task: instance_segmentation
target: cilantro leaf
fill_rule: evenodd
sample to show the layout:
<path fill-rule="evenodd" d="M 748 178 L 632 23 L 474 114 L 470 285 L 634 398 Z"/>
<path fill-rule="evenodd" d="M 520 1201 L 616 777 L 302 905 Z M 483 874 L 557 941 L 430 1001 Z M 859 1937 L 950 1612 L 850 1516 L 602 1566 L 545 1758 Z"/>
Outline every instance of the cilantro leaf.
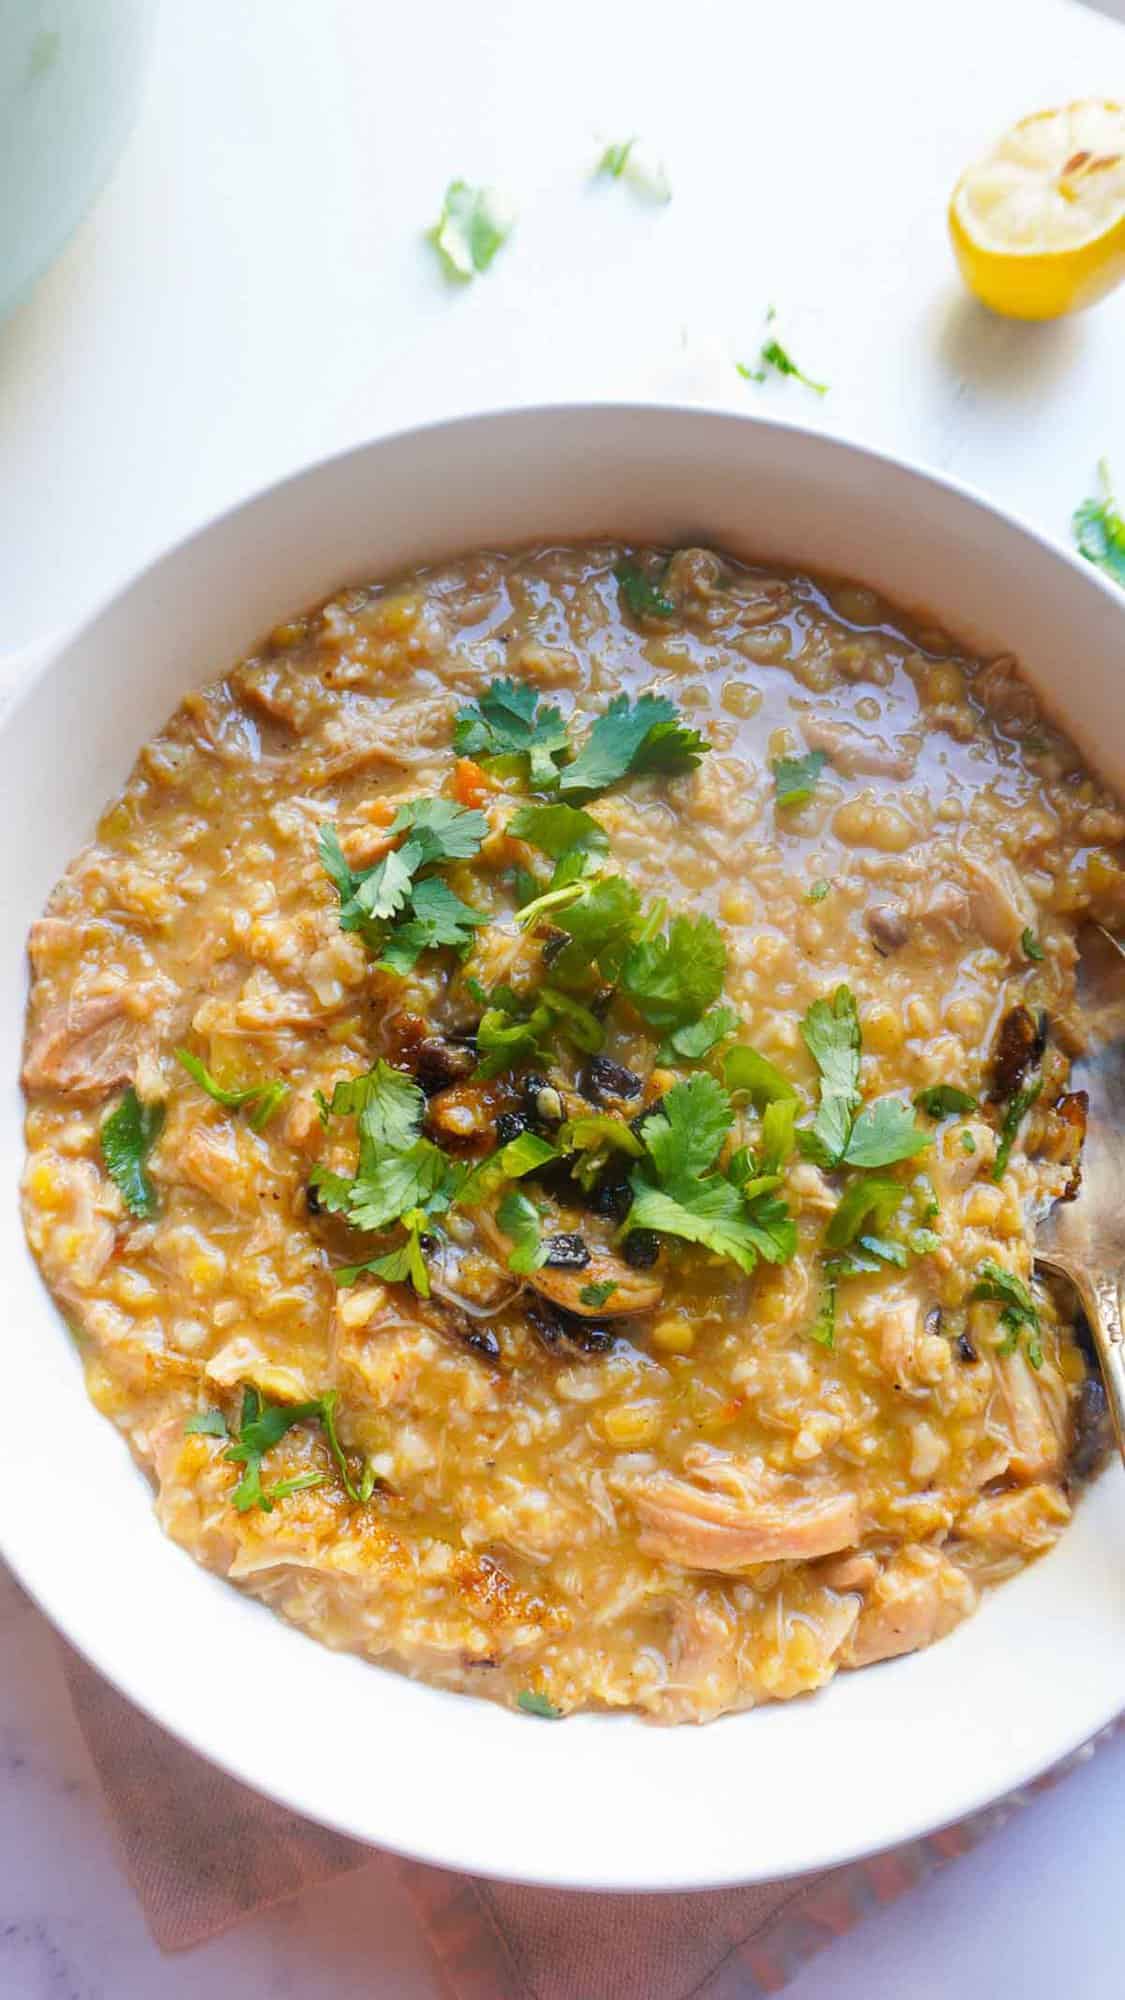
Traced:
<path fill-rule="evenodd" d="M 677 607 L 651 579 L 648 573 L 636 563 L 623 558 L 614 567 L 613 574 L 619 586 L 621 596 L 631 613 L 636 617 L 651 616 L 668 617 L 675 616 Z"/>
<path fill-rule="evenodd" d="M 383 945 L 378 965 L 393 972 L 404 974 L 412 969 L 422 951 L 450 946 L 463 956 L 472 948 L 473 929 L 489 922 L 486 914 L 467 905 L 441 878 L 425 878 L 414 886 L 411 899 L 412 916 L 393 930 Z"/>
<path fill-rule="evenodd" d="M 571 853 L 606 853 L 609 848 L 609 837 L 598 821 L 584 810 L 561 802 L 552 804 L 523 806 L 508 821 L 506 832 L 514 838 L 527 841 L 556 861 Z"/>
<path fill-rule="evenodd" d="M 1087 499 L 1079 506 L 1073 517 L 1073 530 L 1079 552 L 1114 581 L 1125 586 L 1125 521 L 1115 500 L 1107 460 L 1099 461 L 1100 497 Z"/>
<path fill-rule="evenodd" d="M 458 712 L 453 735 L 454 748 L 459 754 L 475 757 L 527 757 L 530 781 L 536 790 L 553 790 L 558 782 L 558 759 L 569 751 L 569 738 L 560 709 L 539 702 L 536 689 L 504 676 L 493 680 L 478 699 Z"/>
<path fill-rule="evenodd" d="M 597 967 L 608 984 L 617 984 L 639 924 L 641 907 L 638 893 L 624 877 L 614 875 L 595 877 L 574 885 L 577 893 L 569 907 L 556 911 L 554 922 L 572 941 L 551 964 L 552 983 L 557 986 L 588 987 L 592 967 Z"/>
<path fill-rule="evenodd" d="M 517 1188 L 509 1188 L 501 1200 L 497 1214 L 498 1225 L 512 1241 L 513 1247 L 507 1259 L 509 1269 L 519 1275 L 530 1275 L 544 1263 L 551 1247 L 541 1239 L 539 1212 L 528 1196 Z"/>
<path fill-rule="evenodd" d="M 1024 1118 L 1039 1097 L 1043 1087 L 1043 1077 L 1039 1075 L 1013 1096 L 1008 1104 L 1001 1128 L 999 1143 L 991 1172 L 992 1181 L 998 1182 L 1006 1171 L 1015 1141 Z"/>
<path fill-rule="evenodd" d="M 447 186 L 439 219 L 429 234 L 448 275 L 465 281 L 486 271 L 511 232 L 514 218 L 510 206 L 494 189 L 472 186 L 458 178 Z"/>
<path fill-rule="evenodd" d="M 706 1072 L 700 1072 L 673 1086 L 656 1109 L 642 1121 L 640 1136 L 663 1182 L 677 1192 L 709 1171 L 734 1121 L 730 1098 L 721 1085 Z"/>
<path fill-rule="evenodd" d="M 674 1030 L 668 1037 L 660 1053 L 660 1060 L 666 1061 L 679 1057 L 685 1060 L 701 1060 L 723 1040 L 739 1027 L 739 1019 L 734 1009 L 724 1004 L 703 1015 L 696 1020 Z"/>
<path fill-rule="evenodd" d="M 250 1113 L 250 1123 L 254 1130 L 261 1131 L 289 1093 L 289 1085 L 280 1080 L 269 1080 L 237 1088 L 226 1088 L 220 1085 L 203 1062 L 184 1048 L 177 1048 L 175 1052 L 177 1059 L 192 1078 L 212 1099 L 228 1110 L 247 1108 Z"/>
<path fill-rule="evenodd" d="M 361 1275 L 371 1274 L 391 1283 L 409 1282 L 420 1297 L 430 1297 L 430 1283 L 421 1241 L 424 1226 L 428 1218 L 415 1209 L 400 1217 L 407 1232 L 402 1242 L 389 1252 L 377 1256 L 360 1265 L 338 1268 L 334 1274 L 338 1285 L 348 1287 Z"/>
<path fill-rule="evenodd" d="M 726 966 L 726 946 L 720 929 L 709 916 L 672 918 L 666 933 L 636 944 L 625 960 L 621 974 L 621 987 L 648 1025 L 664 1031 L 677 1030 L 696 1020 L 721 995 Z"/>
<path fill-rule="evenodd" d="M 793 376 L 820 395 L 827 394 L 828 385 L 814 380 L 805 374 L 796 364 L 789 353 L 775 337 L 769 335 L 759 349 L 758 367 L 754 368 L 742 363 L 736 363 L 737 372 L 745 379 L 764 383 L 770 370 L 782 376 Z M 767 315 L 767 326 L 776 318 L 775 307 L 770 306 Z"/>
<path fill-rule="evenodd" d="M 813 882 L 807 893 L 806 900 L 811 903 L 819 903 L 828 895 L 831 884 L 826 878 L 819 878 Z"/>
<path fill-rule="evenodd" d="M 728 1181 L 714 1175 L 691 1192 L 690 1201 L 678 1199 L 634 1174 L 632 1181 L 634 1200 L 628 1216 L 628 1229 L 647 1228 L 705 1246 L 749 1272 L 756 1264 L 758 1254 L 743 1220 L 741 1197 Z"/>
<path fill-rule="evenodd" d="M 762 1172 L 767 1174 L 778 1173 L 793 1152 L 795 1140 L 795 1126 L 798 1104 L 795 1096 L 773 1100 L 766 1104 L 762 1113 L 759 1146 L 759 1165 Z"/>
<path fill-rule="evenodd" d="M 441 861 L 474 858 L 489 830 L 489 823 L 484 813 L 463 807 L 442 797 L 409 800 L 398 809 L 389 829 L 391 836 L 409 831 L 411 846 L 422 849 L 419 866 Z"/>
<path fill-rule="evenodd" d="M 247 1387 L 244 1392 L 237 1442 L 230 1445 L 223 1455 L 230 1462 L 244 1465 L 243 1475 L 231 1496 L 231 1504 L 241 1514 L 255 1507 L 269 1513 L 278 1499 L 323 1483 L 324 1474 L 313 1472 L 282 1481 L 267 1490 L 262 1486 L 261 1475 L 264 1457 L 294 1425 L 320 1414 L 320 1400 L 288 1405 L 266 1401 L 255 1387 Z"/>
<path fill-rule="evenodd" d="M 598 163 L 596 173 L 616 179 L 621 177 L 628 162 L 630 153 L 636 142 L 635 136 L 622 143 L 607 145 Z"/>
<path fill-rule="evenodd" d="M 1027 1286 L 1013 1273 L 1006 1270 L 990 1258 L 980 1264 L 977 1283 L 970 1295 L 970 1300 L 993 1302 L 1003 1306 L 999 1321 L 1009 1336 L 997 1351 L 1002 1355 L 1014 1351 L 1022 1330 L 1027 1332 L 1027 1353 L 1030 1364 L 1037 1369 L 1042 1366 L 1043 1357 L 1040 1336 L 1040 1318 Z"/>
<path fill-rule="evenodd" d="M 681 772 L 694 768 L 710 747 L 703 738 L 683 723 L 674 704 L 663 696 L 641 695 L 634 704 L 626 694 L 619 694 L 596 720 L 582 749 L 561 774 L 560 791 L 564 796 L 588 798 L 606 790 L 624 776 L 652 771 Z"/>
<path fill-rule="evenodd" d="M 801 1024 L 801 1033 L 820 1074 L 820 1103 L 808 1138 L 826 1166 L 836 1165 L 844 1153 L 860 1098 L 858 1086 L 861 1040 L 855 997 L 846 985 L 840 985 L 830 1001 L 822 998 L 811 1005 Z"/>
<path fill-rule="evenodd" d="M 350 1192 L 348 1215 L 352 1225 L 363 1231 L 380 1231 L 400 1219 L 408 1210 L 421 1209 L 429 1213 L 433 1207 L 448 1207 L 448 1198 L 458 1179 L 453 1164 L 439 1147 L 431 1141 L 420 1137 L 403 1152 L 386 1152 L 374 1162 L 362 1165 Z"/>
<path fill-rule="evenodd" d="M 99 1138 L 103 1161 L 110 1178 L 118 1189 L 129 1213 L 139 1219 L 149 1219 L 157 1213 L 158 1197 L 146 1167 L 147 1158 L 162 1129 L 165 1112 L 163 1104 L 142 1102 L 133 1086 L 129 1085 L 117 1106 L 101 1123 Z"/>
<path fill-rule="evenodd" d="M 915 1124 L 912 1108 L 895 1097 L 884 1097 L 865 1107 L 856 1119 L 842 1157 L 846 1164 L 867 1168 L 881 1167 L 911 1157 L 932 1145 L 932 1138 Z"/>
<path fill-rule="evenodd" d="M 805 803 L 812 795 L 827 758 L 826 752 L 814 750 L 801 757 L 781 756 L 774 759 L 771 766 L 775 783 L 775 804 L 779 810 Z"/>
<path fill-rule="evenodd" d="M 337 1080 L 330 1100 L 319 1091 L 315 1093 L 323 1124 L 332 1116 L 363 1116 L 363 1130 L 373 1145 L 398 1149 L 408 1146 L 418 1134 L 425 1108 L 425 1094 L 411 1077 L 381 1059 L 370 1070 L 356 1077 Z"/>
<path fill-rule="evenodd" d="M 1042 962 L 1046 955 L 1044 949 L 1029 926 L 1021 932 L 1021 947 L 1027 959 L 1036 962 Z"/>
<path fill-rule="evenodd" d="M 597 1310 L 606 1304 L 617 1288 L 617 1282 L 613 1280 L 592 1282 L 582 1286 L 579 1293 L 580 1302 Z"/>
<path fill-rule="evenodd" d="M 935 1121 L 951 1116 L 970 1113 L 978 1109 L 978 1097 L 956 1086 L 945 1084 L 929 1086 L 915 1094 L 914 1105 Z"/>
<path fill-rule="evenodd" d="M 772 1103 L 798 1099 L 796 1089 L 770 1061 L 749 1045 L 739 1045 L 727 1053 L 724 1064 L 724 1074 L 728 1089 L 735 1093 L 745 1091 L 759 1111 Z"/>

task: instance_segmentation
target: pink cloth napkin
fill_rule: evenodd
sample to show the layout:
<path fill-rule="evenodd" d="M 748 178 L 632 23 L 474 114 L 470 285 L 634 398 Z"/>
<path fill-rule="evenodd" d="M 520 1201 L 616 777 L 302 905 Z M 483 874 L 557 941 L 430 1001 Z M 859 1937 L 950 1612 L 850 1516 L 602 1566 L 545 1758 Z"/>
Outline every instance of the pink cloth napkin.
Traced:
<path fill-rule="evenodd" d="M 954 1827 L 873 1859 L 802 1878 L 731 1890 L 667 1896 L 610 1896 L 540 1890 L 493 1883 L 396 1859 L 312 1824 L 221 1774 L 132 1707 L 66 1646 L 62 1660 L 74 1706 L 106 1794 L 131 1880 L 157 1943 L 166 1950 L 188 1949 L 260 1910 L 360 1865 L 398 1871 L 409 1890 L 451 2000 L 724 2000 L 751 2000 L 780 1991 L 801 1964 L 876 1907 L 893 1899 L 943 1863 L 968 1851 L 1023 1801 L 1018 1794 Z M 1074 1759 L 1038 1783 L 1051 1784 Z"/>

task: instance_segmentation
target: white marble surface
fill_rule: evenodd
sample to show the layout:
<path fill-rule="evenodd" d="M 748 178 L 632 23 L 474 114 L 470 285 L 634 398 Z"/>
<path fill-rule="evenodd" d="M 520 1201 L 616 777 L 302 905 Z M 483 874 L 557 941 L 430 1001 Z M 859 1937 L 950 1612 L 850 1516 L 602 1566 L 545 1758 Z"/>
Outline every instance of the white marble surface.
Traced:
<path fill-rule="evenodd" d="M 948 0 L 926 11 L 898 0 L 699 0 L 687 11 L 667 0 L 570 0 L 564 15 L 510 0 L 392 9 L 353 0 L 165 0 L 146 112 L 112 187 L 35 296 L 0 333 L 0 653 L 0 688 L 41 646 L 162 545 L 232 499 L 310 457 L 416 416 L 542 396 L 620 393 L 732 402 L 776 396 L 791 413 L 917 456 L 986 489 L 1060 536 L 1106 450 L 1125 479 L 1125 292 L 1084 320 L 1038 329 L 991 321 L 959 292 L 944 243 L 943 197 L 962 160 L 1013 115 L 1070 94 L 1125 91 L 1125 1 L 1102 0 L 1100 17 L 1065 0 Z M 361 1872 L 178 1960 L 160 1959 L 122 1878 L 44 1621 L 0 1572 L 0 1995 L 5 2000 L 175 2000 L 190 1993 L 429 2000 L 440 1990 L 399 1891 Z M 908 1992 L 914 2000 L 984 2000 L 1011 1983 L 1025 2000 L 1121 1994 L 1119 1889 L 1125 1870 L 1125 1741 L 1034 1805 L 986 1848 L 835 1946 L 791 1988 L 797 2000 L 853 2000 Z M 487 279 L 452 293 L 419 238 L 453 175 L 498 181 L 519 200 L 520 226 Z M 584 180 L 602 139 L 635 131 L 664 153 L 675 195 L 666 211 Z M 833 384 L 823 404 L 791 382 L 754 391 L 733 374 L 734 357 L 753 353 L 768 300 L 800 360 Z"/>

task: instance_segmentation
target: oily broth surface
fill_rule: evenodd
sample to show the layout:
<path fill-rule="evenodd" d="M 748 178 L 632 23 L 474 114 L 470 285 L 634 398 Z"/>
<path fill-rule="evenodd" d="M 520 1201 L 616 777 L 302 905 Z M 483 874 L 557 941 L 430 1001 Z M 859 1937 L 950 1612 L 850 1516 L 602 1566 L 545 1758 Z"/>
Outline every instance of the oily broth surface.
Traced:
<path fill-rule="evenodd" d="M 382 1656 L 417 1676 L 513 1702 L 530 1689 L 557 1708 L 634 1706 L 658 1720 L 698 1719 L 815 1687 L 836 1671 L 940 1638 L 996 1582 L 1049 1546 L 1070 1514 L 1067 1466 L 1087 1369 L 1064 1312 L 1042 1298 L 1043 1367 L 998 1350 L 995 1308 L 968 1300 L 983 1260 L 1030 1277 L 1026 1212 L 1068 1180 L 1068 1136 L 1053 1113 L 1073 1024 L 1074 926 L 1085 913 L 1120 922 L 1124 821 L 1005 660 L 981 666 L 864 591 L 679 551 L 665 576 L 677 615 L 636 619 L 623 610 L 610 546 L 485 555 L 342 596 L 279 630 L 229 676 L 185 700 L 60 883 L 32 937 L 25 1218 L 34 1253 L 82 1344 L 90 1392 L 152 1475 L 162 1525 L 190 1551 L 330 1644 Z M 609 1352 L 546 1347 L 478 1242 L 453 1243 L 438 1264 L 489 1316 L 458 1323 L 397 1285 L 337 1291 L 332 1267 L 356 1260 L 355 1235 L 308 1210 L 305 1190 L 314 1161 L 352 1171 L 351 1131 L 323 1128 L 312 1093 L 402 1052 L 405 1017 L 447 1029 L 465 1003 L 432 955 L 404 982 L 373 970 L 358 940 L 340 933 L 337 901 L 316 856 L 317 826 L 334 821 L 358 867 L 397 803 L 450 786 L 454 711 L 502 672 L 530 682 L 583 728 L 618 691 L 668 693 L 714 748 L 691 776 L 631 779 L 594 803 L 620 869 L 647 899 L 718 918 L 727 936 L 727 994 L 747 1039 L 814 1098 L 814 1070 L 798 1028 L 809 1005 L 846 981 L 860 1007 L 865 1097 L 952 1081 L 983 1096 L 996 1025 L 1015 1002 L 1045 1008 L 1057 1028 L 1044 1095 L 995 1185 L 996 1117 L 958 1118 L 932 1128 L 939 1248 L 840 1287 L 834 1348 L 814 1342 L 820 1241 L 838 1186 L 805 1161 L 788 1171 L 800 1247 L 791 1262 L 750 1275 L 691 1250 L 666 1257 L 660 1306 L 624 1322 Z M 217 1404 L 234 1420 L 245 1383 L 286 1402 L 337 1390 L 340 1436 L 381 1481 L 368 1505 L 348 1500 L 316 1423 L 295 1426 L 268 1457 L 270 1481 L 317 1470 L 325 1481 L 264 1510 L 236 1514 L 223 1440 L 184 1432 L 189 1413 Z M 151 1165 L 161 1204 L 152 1221 L 131 1221 L 101 1163 L 98 1128 L 126 1078 L 168 1109 Z M 492 831 L 479 858 L 451 871 L 454 888 L 495 920 L 479 941 L 481 980 L 502 979 L 517 846 L 502 830 L 517 798 L 501 789 L 486 802 Z M 283 1076 L 291 1096 L 261 1134 L 202 1095 L 173 1057 L 186 1040 L 221 1077 Z M 776 812 L 771 758 L 814 746 L 832 753 L 808 804 Z M 607 1053 L 653 1081 L 655 1042 L 611 1017 Z M 891 947 L 873 912 L 890 910 L 907 934 Z M 464 1337 L 485 1325 L 500 1351 L 492 1360 Z M 1046 954 L 1030 961 L 1019 940 L 1028 929 Z"/>

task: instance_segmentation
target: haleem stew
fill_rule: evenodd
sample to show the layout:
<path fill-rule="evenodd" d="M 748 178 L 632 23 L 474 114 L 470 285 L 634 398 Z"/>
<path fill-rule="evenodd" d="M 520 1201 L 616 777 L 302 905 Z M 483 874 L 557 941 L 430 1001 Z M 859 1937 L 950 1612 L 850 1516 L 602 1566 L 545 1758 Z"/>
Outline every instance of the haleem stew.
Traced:
<path fill-rule="evenodd" d="M 1067 1298 L 1032 1277 L 1030 1220 L 1079 1181 L 1084 1103 L 1067 1089 L 1078 921 L 1125 916 L 1125 817 L 1044 717 L 1010 657 L 983 664 L 859 587 L 748 567 L 715 553 L 594 546 L 476 557 L 342 595 L 283 626 L 225 677 L 186 698 L 53 893 L 31 936 L 24 1216 L 33 1251 L 81 1349 L 91 1395 L 152 1477 L 161 1525 L 186 1550 L 324 1642 L 549 1718 L 589 1706 L 692 1722 L 814 1689 L 834 1675 L 935 1642 L 1059 1536 L 1100 1450 L 1104 1401 Z"/>

